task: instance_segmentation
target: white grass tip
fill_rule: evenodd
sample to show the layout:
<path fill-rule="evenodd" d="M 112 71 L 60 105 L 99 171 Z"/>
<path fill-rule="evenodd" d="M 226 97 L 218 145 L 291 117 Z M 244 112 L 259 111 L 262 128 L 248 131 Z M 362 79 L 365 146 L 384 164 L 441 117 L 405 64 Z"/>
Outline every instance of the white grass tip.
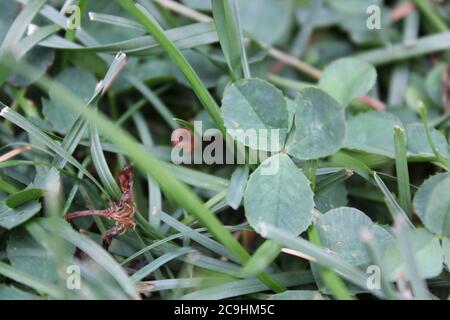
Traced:
<path fill-rule="evenodd" d="M 4 108 L 0 110 L 0 116 L 2 116 L 9 112 L 10 111 L 10 107 L 4 107 Z"/>
<path fill-rule="evenodd" d="M 404 134 L 405 131 L 402 127 L 398 125 L 394 125 L 394 130 L 403 132 Z"/>
<path fill-rule="evenodd" d="M 120 61 L 124 60 L 124 58 L 125 60 L 127 56 L 126 55 L 123 51 L 120 51 L 116 54 L 115 59 L 115 60 Z"/>

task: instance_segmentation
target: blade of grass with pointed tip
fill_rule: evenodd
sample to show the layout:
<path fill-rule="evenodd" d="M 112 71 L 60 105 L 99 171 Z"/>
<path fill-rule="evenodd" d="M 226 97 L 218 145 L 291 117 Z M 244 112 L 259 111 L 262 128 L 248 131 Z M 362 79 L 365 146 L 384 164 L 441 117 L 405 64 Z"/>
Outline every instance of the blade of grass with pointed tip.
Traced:
<path fill-rule="evenodd" d="M 161 191 L 159 185 L 152 177 L 148 175 L 147 177 L 148 191 L 148 219 L 150 224 L 157 228 L 159 227 L 160 223 L 159 219 L 156 215 L 152 214 L 155 210 L 162 210 L 162 200 Z M 142 142 L 145 146 L 150 148 L 154 146 L 152 137 L 146 123 L 144 119 L 140 113 L 135 113 L 132 117 Z"/>
<path fill-rule="evenodd" d="M 0 116 L 10 121 L 37 139 L 48 147 L 54 152 L 63 158 L 64 158 L 79 170 L 83 172 L 98 188 L 104 192 L 106 192 L 102 186 L 81 164 L 56 142 L 44 133 L 37 127 L 25 118 L 19 114 L 15 112 L 7 106 L 0 102 L 2 108 L 0 112 Z"/>
<path fill-rule="evenodd" d="M 103 80 L 97 85 L 91 98 L 86 105 L 86 108 L 95 108 L 105 91 L 110 85 L 120 70 L 124 67 L 126 56 L 120 53 L 114 58 Z M 87 124 L 85 120 L 80 117 L 78 117 L 67 133 L 62 142 L 61 145 L 69 154 L 73 154 L 73 153 L 80 142 L 87 128 Z M 57 155 L 53 160 L 52 165 L 58 168 L 63 168 L 67 162 L 64 158 Z"/>
<path fill-rule="evenodd" d="M 95 123 L 90 123 L 89 127 L 90 145 L 92 160 L 98 174 L 109 195 L 117 200 L 119 200 L 121 196 L 121 192 L 119 187 L 111 172 L 104 155 L 100 140 L 99 133 Z M 123 69 L 126 63 L 126 54 L 119 52 L 115 57 L 103 80 L 100 82 L 99 87 L 103 95 L 122 69 Z M 97 106 L 93 105 L 93 110 L 97 111 Z"/>
<path fill-rule="evenodd" d="M 93 12 L 89 12 L 88 15 L 90 20 L 93 21 L 100 22 L 116 26 L 120 26 L 139 30 L 145 30 L 140 24 L 128 19 L 118 16 L 107 14 Z"/>
<path fill-rule="evenodd" d="M 153 54 L 161 53 L 162 49 L 159 43 L 151 36 L 142 36 L 126 40 L 103 44 L 94 43 L 90 42 L 86 42 L 84 46 L 71 42 L 57 35 L 54 35 L 45 39 L 39 43 L 40 46 L 57 49 L 62 49 L 70 51 L 85 51 L 110 53 L 114 53 L 121 50 L 128 55 L 139 56 L 146 56 Z M 218 39 L 214 27 L 211 23 L 197 23 L 186 26 L 167 30 L 167 35 L 180 50 L 189 49 L 204 45 L 217 43 Z"/>
<path fill-rule="evenodd" d="M 428 111 L 422 101 L 420 101 L 419 104 L 419 109 L 418 111 L 425 130 L 426 137 L 429 145 L 433 152 L 435 156 L 437 161 L 448 171 L 450 171 L 450 160 L 442 156 L 438 151 L 431 137 L 431 135 L 428 122 Z"/>
<path fill-rule="evenodd" d="M 373 172 L 373 176 L 379 188 L 385 196 L 385 200 L 388 206 L 388 208 L 391 213 L 394 220 L 395 220 L 396 216 L 398 215 L 402 217 L 411 228 L 415 228 L 413 224 L 406 213 L 405 212 L 400 206 L 395 199 L 392 194 L 384 183 L 383 181 L 376 172 Z"/>
<path fill-rule="evenodd" d="M 230 0 L 212 0 L 211 3 L 214 21 L 222 50 L 233 78 L 236 80 L 242 78 L 241 59 L 241 51 L 239 41 L 239 34 L 231 5 Z"/>
<path fill-rule="evenodd" d="M 158 211 L 157 214 L 163 222 L 167 224 L 171 227 L 180 232 L 185 236 L 197 242 L 203 246 L 209 249 L 215 253 L 226 257 L 235 262 L 239 262 L 225 247 L 204 235 L 196 231 L 180 222 L 162 211 Z"/>
<path fill-rule="evenodd" d="M 56 25 L 50 25 L 48 26 L 40 27 L 34 32 L 29 36 L 21 40 L 18 44 L 15 53 L 18 59 L 22 58 L 25 54 L 41 41 L 46 38 L 60 30 L 60 27 Z"/>

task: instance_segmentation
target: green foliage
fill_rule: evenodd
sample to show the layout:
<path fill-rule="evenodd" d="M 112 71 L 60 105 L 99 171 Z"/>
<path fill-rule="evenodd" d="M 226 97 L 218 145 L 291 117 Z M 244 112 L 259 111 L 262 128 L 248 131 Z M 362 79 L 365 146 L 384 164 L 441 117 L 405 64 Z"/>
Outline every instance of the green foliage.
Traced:
<path fill-rule="evenodd" d="M 271 151 L 280 151 L 284 144 L 286 137 L 286 133 L 288 126 L 288 114 L 286 102 L 281 92 L 267 82 L 257 79 L 246 79 L 237 82 L 231 85 L 225 90 L 222 105 L 222 114 L 225 123 L 225 127 L 229 130 L 234 130 L 229 132 L 232 137 L 239 142 L 256 150 Z M 247 130 L 252 131 L 254 135 L 259 135 L 259 129 L 267 129 L 267 136 L 261 139 L 250 139 L 246 134 Z M 272 129 L 278 129 L 277 133 L 273 133 Z M 273 140 L 276 144 L 272 145 Z"/>
<path fill-rule="evenodd" d="M 271 295 L 268 300 L 322 300 L 326 299 L 325 297 L 320 294 L 321 293 L 317 291 L 301 290 L 290 290 L 282 293 Z"/>
<path fill-rule="evenodd" d="M 395 116 L 389 113 L 370 111 L 358 115 L 348 120 L 346 141 L 344 143 L 344 147 L 348 149 L 386 156 L 391 158 L 395 158 L 394 131 L 394 127 L 397 126 L 404 129 L 404 127 L 400 120 Z"/>
<path fill-rule="evenodd" d="M 314 88 L 308 88 L 299 92 L 296 101 L 296 108 L 294 124 L 295 130 L 287 146 L 288 153 L 298 159 L 306 160 L 322 158 L 336 153 L 341 147 L 344 141 L 346 133 L 346 128 L 344 112 L 341 106 L 338 104 L 329 96 L 322 91 Z"/>
<path fill-rule="evenodd" d="M 9 207 L 3 200 L 0 204 L 0 227 L 7 229 L 12 229 L 19 225 L 28 220 L 36 214 L 41 210 L 41 206 L 40 202 L 36 201 L 32 201 L 15 208 Z"/>
<path fill-rule="evenodd" d="M 76 1 L 81 11 L 81 28 L 68 30 L 60 1 L 20 0 L 4 2 L 0 11 L 0 227 L 0 299 L 236 299 L 287 300 L 448 298 L 450 255 L 450 123 L 448 50 L 450 41 L 444 3 L 414 0 L 415 12 L 398 10 L 397 2 L 376 0 L 252 0 Z M 369 5 L 380 6 L 381 30 L 368 29 Z M 81 290 L 68 289 L 68 266 L 80 270 Z M 127 223 L 108 248 L 100 246 L 106 231 Z M 175 164 L 174 154 L 181 151 L 187 163 Z M 127 165 L 133 168 L 133 178 L 120 169 Z"/>
<path fill-rule="evenodd" d="M 55 267 L 52 256 L 53 254 L 49 248 L 46 248 L 30 235 L 25 228 L 16 228 L 10 235 L 7 246 L 7 251 L 8 259 L 13 267 L 18 269 L 45 281 L 54 282 L 60 277 Z M 68 259 L 72 257 L 75 251 L 75 247 L 66 241 L 61 241 L 63 255 L 62 259 Z"/>
<path fill-rule="evenodd" d="M 415 195 L 413 204 L 418 216 L 426 227 L 431 231 L 438 234 L 442 234 L 448 236 L 450 235 L 450 199 L 448 196 L 448 191 L 450 187 L 450 173 L 441 173 L 433 176 L 424 182 Z"/>
<path fill-rule="evenodd" d="M 443 251 L 438 238 L 431 233 L 424 229 L 415 229 L 410 236 L 412 246 L 414 251 L 414 257 L 418 267 L 418 272 L 423 279 L 436 277 L 441 273 L 443 266 Z M 384 262 L 390 280 L 394 282 L 399 272 L 404 273 L 405 271 L 405 267 L 401 257 L 401 252 L 397 243 L 393 242 L 386 251 L 384 257 Z"/>
<path fill-rule="evenodd" d="M 353 100 L 369 92 L 375 84 L 377 75 L 374 67 L 366 62 L 351 58 L 343 58 L 335 61 L 326 67 L 319 82 L 319 87 L 325 91 L 333 97 L 344 107 L 348 106 Z"/>
<path fill-rule="evenodd" d="M 42 111 L 45 118 L 51 125 L 54 130 L 60 133 L 66 133 L 68 129 L 73 125 L 78 115 L 78 114 L 67 110 L 63 107 L 64 101 L 56 99 L 54 91 L 58 89 L 53 87 L 49 90 L 48 95 L 49 99 L 43 99 L 43 107 Z M 89 71 L 78 68 L 72 68 L 70 69 L 66 69 L 55 77 L 55 81 L 72 89 L 74 93 L 84 100 L 87 103 L 94 91 L 97 81 L 93 75 Z"/>
<path fill-rule="evenodd" d="M 380 252 L 383 252 L 392 240 L 392 236 L 382 227 L 373 223 L 363 212 L 353 208 L 342 207 L 337 209 L 333 209 L 326 213 L 320 216 L 316 224 L 322 245 L 335 253 L 349 263 L 364 270 L 371 262 L 363 243 L 360 240 L 362 230 L 368 230 L 373 236 Z"/>
<path fill-rule="evenodd" d="M 312 220 L 313 210 L 314 205 L 313 198 L 313 193 L 310 188 L 309 182 L 301 171 L 300 172 L 290 158 L 284 154 L 278 154 L 264 161 L 256 171 L 250 176 L 244 198 L 244 203 L 247 219 L 250 224 L 256 231 L 261 232 L 259 225 L 263 223 L 274 225 L 290 233 L 299 234 L 306 230 Z M 276 173 L 268 174 L 270 167 L 277 167 Z"/>

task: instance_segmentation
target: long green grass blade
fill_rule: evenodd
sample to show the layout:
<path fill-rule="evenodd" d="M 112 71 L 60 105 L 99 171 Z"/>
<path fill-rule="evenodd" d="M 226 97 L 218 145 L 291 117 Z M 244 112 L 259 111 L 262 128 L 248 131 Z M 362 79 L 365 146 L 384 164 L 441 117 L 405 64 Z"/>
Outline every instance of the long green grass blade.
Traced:
<path fill-rule="evenodd" d="M 225 135 L 225 129 L 218 105 L 204 85 L 195 71 L 173 42 L 167 36 L 165 32 L 158 23 L 142 6 L 135 4 L 130 0 L 119 0 L 119 4 L 138 20 L 146 29 L 167 52 L 170 56 L 177 64 L 180 69 L 191 84 L 192 88 L 201 102 L 208 112 L 220 131 Z"/>
<path fill-rule="evenodd" d="M 235 19 L 231 3 L 231 0 L 212 0 L 211 2 L 214 21 L 222 50 L 224 54 L 229 68 L 234 79 L 240 79 L 242 74 L 241 63 L 241 50 L 239 40 L 239 33 Z"/>
<path fill-rule="evenodd" d="M 158 183 L 150 176 L 147 176 L 148 194 L 148 219 L 150 224 L 157 228 L 158 228 L 160 224 L 160 220 L 153 213 L 158 210 L 162 210 L 162 197 L 160 187 Z M 132 117 L 142 142 L 146 147 L 150 148 L 154 146 L 152 137 L 149 130 L 147 125 L 144 119 L 140 113 L 135 113 Z"/>
<path fill-rule="evenodd" d="M 397 178 L 397 184 L 399 192 L 400 204 L 410 219 L 412 216 L 412 210 L 411 195 L 409 175 L 408 169 L 407 152 L 407 144 L 406 135 L 404 131 L 401 127 L 397 126 L 394 129 L 395 152 L 396 156 L 395 155 Z"/>
<path fill-rule="evenodd" d="M 450 49 L 450 32 L 444 32 L 420 38 L 412 45 L 406 45 L 402 43 L 393 45 L 385 48 L 371 50 L 357 54 L 354 57 L 375 65 L 381 65 L 395 62 L 409 59 L 427 54 L 448 50 Z"/>
<path fill-rule="evenodd" d="M 146 277 L 165 264 L 183 255 L 185 255 L 196 251 L 191 248 L 187 247 L 182 247 L 171 252 L 167 253 L 156 259 L 147 265 L 140 269 L 135 273 L 131 276 L 131 280 L 135 282 L 139 281 Z"/>
<path fill-rule="evenodd" d="M 280 245 L 275 242 L 270 240 L 266 240 L 256 251 L 251 257 L 242 269 L 241 274 L 243 278 L 254 276 L 266 270 L 269 266 L 277 257 L 280 253 L 282 249 Z"/>
<path fill-rule="evenodd" d="M 301 252 L 304 255 L 311 257 L 315 263 L 332 270 L 350 282 L 363 289 L 366 290 L 366 275 L 356 268 L 337 257 L 328 253 L 326 250 L 304 239 L 288 234 L 284 231 L 274 226 L 263 223 L 260 227 L 261 233 L 265 238 L 274 240 L 275 241 L 284 247 Z M 377 296 L 383 296 L 375 291 L 371 293 Z"/>
<path fill-rule="evenodd" d="M 395 220 L 397 216 L 401 216 L 405 221 L 411 228 L 415 228 L 413 224 L 406 213 L 405 212 L 397 202 L 392 194 L 384 183 L 383 181 L 375 171 L 373 174 L 375 181 L 379 188 L 382 192 L 385 197 L 385 200 L 387 204 L 388 208 L 391 213 L 394 220 Z"/>
<path fill-rule="evenodd" d="M 180 232 L 186 237 L 191 239 L 197 242 L 206 248 L 210 249 L 213 253 L 227 257 L 233 261 L 237 262 L 237 259 L 227 250 L 221 245 L 206 236 L 187 226 L 165 213 L 160 210 L 157 214 L 163 222 L 167 224 L 171 227 Z"/>

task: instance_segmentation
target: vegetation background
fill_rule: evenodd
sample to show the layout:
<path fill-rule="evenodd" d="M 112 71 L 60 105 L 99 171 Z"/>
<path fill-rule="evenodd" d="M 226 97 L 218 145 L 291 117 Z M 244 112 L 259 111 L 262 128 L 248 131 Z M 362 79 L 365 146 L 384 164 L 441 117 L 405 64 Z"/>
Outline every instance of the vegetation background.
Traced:
<path fill-rule="evenodd" d="M 0 142 L 0 299 L 448 299 L 450 292 L 450 153 L 449 149 L 450 109 L 450 1 L 426 0 L 162 0 L 74 1 L 19 0 L 2 2 L 0 13 Z M 224 133 L 231 129 L 279 129 L 280 148 L 269 147 L 280 168 L 274 175 L 263 175 L 262 164 L 220 165 L 176 165 L 171 161 L 172 133 L 177 127 L 192 130 L 193 120 L 202 121 L 203 129 L 215 128 Z M 104 232 L 122 224 L 125 213 L 134 213 L 135 228 L 124 228 L 107 249 L 101 245 Z M 250 154 L 259 148 L 235 135 L 226 137 Z M 66 222 L 67 214 L 90 209 L 88 216 Z M 128 164 L 135 168 L 132 182 L 120 170 Z M 184 141 L 184 152 L 195 150 L 199 145 Z M 135 203 L 127 200 L 130 184 Z"/>

